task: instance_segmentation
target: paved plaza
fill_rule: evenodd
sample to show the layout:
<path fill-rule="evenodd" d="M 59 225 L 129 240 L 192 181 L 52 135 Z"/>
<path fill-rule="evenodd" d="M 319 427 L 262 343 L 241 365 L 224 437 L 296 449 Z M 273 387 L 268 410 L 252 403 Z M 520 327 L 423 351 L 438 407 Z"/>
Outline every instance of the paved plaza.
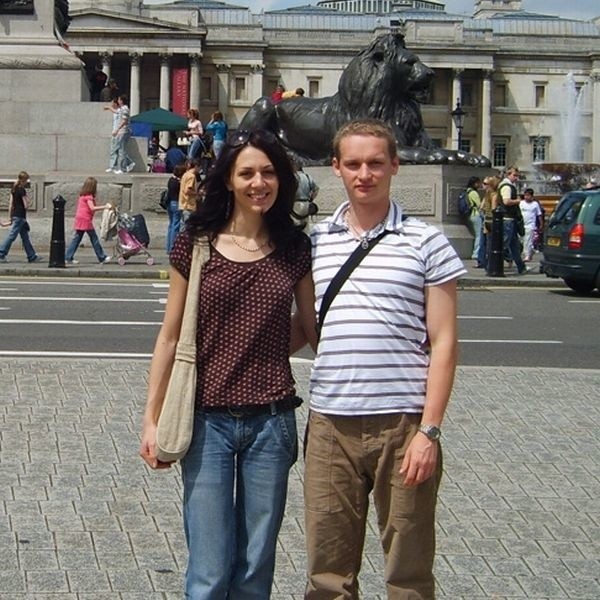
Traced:
<path fill-rule="evenodd" d="M 144 406 L 147 361 L 0 359 L 0 596 L 1 600 L 98 599 L 144 600 L 182 597 L 182 573 L 186 560 L 180 509 L 181 487 L 177 467 L 165 472 L 150 472 L 137 455 L 140 417 Z M 598 403 L 600 371 L 460 367 L 444 431 L 445 476 L 441 490 L 438 517 L 439 552 L 436 567 L 440 600 L 499 600 L 504 598 L 597 600 L 600 596 L 600 409 Z M 281 533 L 273 600 L 302 599 L 305 566 L 300 460 L 291 476 L 287 513 Z M 371 519 L 361 580 L 364 599 L 383 599 L 380 555 L 374 524 Z M 293 364 L 300 391 L 305 398 L 310 365 L 302 360 Z M 305 405 L 297 412 L 302 433 L 307 413 Z"/>

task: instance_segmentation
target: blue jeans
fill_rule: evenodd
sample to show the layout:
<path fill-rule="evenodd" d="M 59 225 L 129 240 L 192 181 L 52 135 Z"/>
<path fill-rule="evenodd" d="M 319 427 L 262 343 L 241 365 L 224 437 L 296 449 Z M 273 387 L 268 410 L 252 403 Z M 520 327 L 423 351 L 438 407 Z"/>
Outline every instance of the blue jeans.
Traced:
<path fill-rule="evenodd" d="M 131 136 L 131 132 L 127 129 L 125 133 L 115 136 L 116 153 L 117 157 L 116 164 L 117 168 L 125 172 L 129 166 L 134 162 L 127 153 L 126 148 L 128 141 Z"/>
<path fill-rule="evenodd" d="M 107 257 L 101 245 L 98 237 L 96 231 L 93 229 L 88 231 L 80 230 L 75 231 L 72 239 L 65 253 L 65 261 L 69 262 L 73 260 L 75 253 L 78 248 L 85 233 L 87 233 L 91 243 L 99 262 L 103 262 Z"/>
<path fill-rule="evenodd" d="M 504 234 L 503 238 L 504 250 L 514 262 L 519 273 L 525 272 L 526 267 L 522 259 L 520 245 L 514 219 L 505 218 L 503 222 L 503 230 Z"/>
<path fill-rule="evenodd" d="M 179 209 L 179 205 L 178 200 L 171 200 L 168 205 L 167 209 L 169 221 L 168 226 L 166 242 L 166 249 L 167 253 L 170 253 L 176 237 L 180 230 L 181 222 L 181 212 Z"/>
<path fill-rule="evenodd" d="M 269 600 L 274 571 L 277 538 L 283 517 L 287 493 L 288 473 L 297 456 L 297 437 L 294 411 L 237 418 L 226 412 L 205 412 L 200 410 L 196 412 L 192 444 L 181 464 L 184 489 L 183 520 L 189 555 L 185 581 L 185 597 L 195 600 Z"/>
<path fill-rule="evenodd" d="M 0 246 L 0 258 L 5 258 L 7 255 L 13 243 L 19 235 L 20 235 L 25 253 L 29 262 L 36 260 L 37 254 L 31 242 L 29 234 L 29 226 L 25 218 L 17 217 L 12 217 L 10 230 L 5 240 Z"/>
<path fill-rule="evenodd" d="M 478 259 L 481 245 L 482 235 L 483 219 L 478 210 L 474 213 L 472 212 L 470 216 L 470 220 L 473 228 L 474 236 L 473 251 L 472 249 L 471 259 Z"/>
<path fill-rule="evenodd" d="M 117 136 L 112 136 L 110 145 L 109 168 L 115 170 L 118 168 L 118 147 Z"/>
<path fill-rule="evenodd" d="M 225 144 L 225 140 L 213 140 L 213 147 L 212 145 L 214 156 L 215 154 L 215 159 L 218 158 Z"/>
<path fill-rule="evenodd" d="M 187 159 L 191 159 L 199 157 L 200 152 L 203 146 L 202 141 L 200 137 L 199 137 L 192 140 L 188 148 Z"/>

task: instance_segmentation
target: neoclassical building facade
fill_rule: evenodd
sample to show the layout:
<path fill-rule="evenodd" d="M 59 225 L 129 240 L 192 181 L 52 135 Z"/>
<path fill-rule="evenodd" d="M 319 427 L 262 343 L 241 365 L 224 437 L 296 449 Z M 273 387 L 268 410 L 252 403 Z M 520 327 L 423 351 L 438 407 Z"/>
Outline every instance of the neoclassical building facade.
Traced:
<path fill-rule="evenodd" d="M 255 13 L 247 7 L 210 0 L 142 1 L 128 0 L 70 0 L 72 22 L 64 39 L 90 71 L 98 63 L 130 97 L 132 114 L 158 106 L 183 112 L 189 107 L 198 107 L 203 120 L 219 109 L 234 127 L 257 98 L 270 92 L 279 82 L 287 88 L 303 87 L 310 97 L 333 95 L 345 64 L 377 35 L 391 30 L 403 33 L 408 47 L 436 72 L 428 103 L 422 108 L 427 131 L 440 146 L 456 147 L 459 136 L 450 114 L 459 102 L 466 114 L 460 137 L 463 149 L 488 155 L 497 169 L 516 162 L 526 171 L 537 160 L 556 161 L 563 159 L 564 142 L 560 132 L 567 100 L 567 78 L 578 96 L 579 123 L 577 160 L 600 163 L 600 19 L 585 22 L 524 12 L 520 0 L 474 0 L 472 18 L 447 13 L 442 2 L 405 0 L 388 3 L 372 0 L 328 0 L 309 6 Z"/>

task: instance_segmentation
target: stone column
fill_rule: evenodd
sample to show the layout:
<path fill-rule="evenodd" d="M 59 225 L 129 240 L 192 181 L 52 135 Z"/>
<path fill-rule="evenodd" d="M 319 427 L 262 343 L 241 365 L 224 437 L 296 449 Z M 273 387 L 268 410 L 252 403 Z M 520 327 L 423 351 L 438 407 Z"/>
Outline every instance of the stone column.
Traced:
<path fill-rule="evenodd" d="M 112 53 L 108 52 L 103 52 L 99 54 L 103 72 L 107 75 L 109 79 L 111 76 L 111 65 Z"/>
<path fill-rule="evenodd" d="M 130 68 L 130 107 L 131 115 L 134 116 L 140 112 L 140 69 L 141 55 L 138 53 L 129 53 L 131 63 Z"/>
<path fill-rule="evenodd" d="M 491 130 L 492 116 L 492 83 L 493 71 L 489 70 L 483 71 L 482 90 L 482 101 L 481 112 L 482 116 L 481 125 L 481 154 L 489 158 L 492 150 Z"/>
<path fill-rule="evenodd" d="M 592 130 L 591 134 L 592 146 L 592 155 L 591 160 L 595 163 L 600 163 L 600 69 L 591 74 L 590 78 L 592 87 Z"/>
<path fill-rule="evenodd" d="M 218 64 L 216 65 L 218 76 L 218 88 L 217 92 L 218 96 L 218 106 L 219 110 L 224 116 L 228 114 L 230 87 L 230 72 L 231 66 L 228 64 Z"/>
<path fill-rule="evenodd" d="M 170 106 L 170 54 L 159 54 L 160 62 L 159 98 L 159 106 L 164 109 L 169 110 Z M 168 149 L 169 141 L 169 132 L 165 131 L 159 132 L 159 144 Z"/>
<path fill-rule="evenodd" d="M 462 106 L 461 80 L 464 69 L 453 69 L 452 92 L 451 104 L 450 111 L 453 111 L 457 107 L 457 102 L 461 102 Z M 450 148 L 454 149 L 457 144 L 458 136 L 458 131 L 454 123 L 454 121 L 451 117 L 451 139 Z"/>
<path fill-rule="evenodd" d="M 200 72 L 201 54 L 189 54 L 190 68 L 190 96 L 189 107 L 200 108 Z"/>
<path fill-rule="evenodd" d="M 254 101 L 259 98 L 263 95 L 263 80 L 264 64 L 253 64 L 250 69 L 251 75 L 251 80 L 249 92 L 249 100 Z"/>

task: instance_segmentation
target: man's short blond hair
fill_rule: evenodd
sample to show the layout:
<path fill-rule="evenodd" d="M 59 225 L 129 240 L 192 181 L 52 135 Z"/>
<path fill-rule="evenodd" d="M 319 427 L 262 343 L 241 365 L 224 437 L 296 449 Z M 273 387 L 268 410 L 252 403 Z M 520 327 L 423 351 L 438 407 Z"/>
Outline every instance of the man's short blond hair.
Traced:
<path fill-rule="evenodd" d="M 343 138 L 355 135 L 370 136 L 380 138 L 387 141 L 389 155 L 391 159 L 397 158 L 397 147 L 395 137 L 390 127 L 383 122 L 375 119 L 357 119 L 349 122 L 343 125 L 337 132 L 333 141 L 333 153 L 336 160 L 340 160 L 340 144 Z"/>

